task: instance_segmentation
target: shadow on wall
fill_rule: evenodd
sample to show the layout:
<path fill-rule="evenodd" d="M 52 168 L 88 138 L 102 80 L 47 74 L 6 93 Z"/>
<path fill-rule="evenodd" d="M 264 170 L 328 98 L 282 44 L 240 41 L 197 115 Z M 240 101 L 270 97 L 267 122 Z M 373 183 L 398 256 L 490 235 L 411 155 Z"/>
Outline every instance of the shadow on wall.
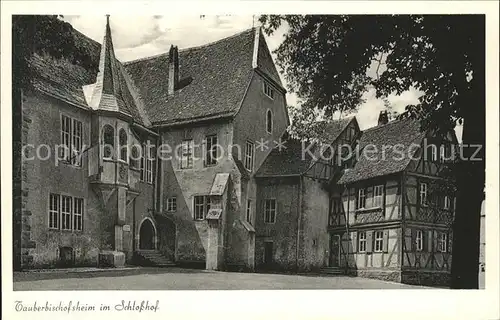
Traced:
<path fill-rule="evenodd" d="M 163 213 L 166 217 L 158 220 L 159 239 L 160 243 L 159 249 L 164 251 L 169 255 L 173 250 L 173 260 L 177 262 L 204 262 L 206 256 L 205 241 L 202 240 L 207 238 L 207 221 L 194 221 L 188 202 L 193 200 L 185 198 L 171 162 L 166 163 L 165 174 L 168 178 L 164 180 Z M 169 197 L 176 197 L 176 201 L 177 207 L 175 212 L 166 212 L 166 200 Z M 173 224 L 167 223 L 168 218 Z"/>

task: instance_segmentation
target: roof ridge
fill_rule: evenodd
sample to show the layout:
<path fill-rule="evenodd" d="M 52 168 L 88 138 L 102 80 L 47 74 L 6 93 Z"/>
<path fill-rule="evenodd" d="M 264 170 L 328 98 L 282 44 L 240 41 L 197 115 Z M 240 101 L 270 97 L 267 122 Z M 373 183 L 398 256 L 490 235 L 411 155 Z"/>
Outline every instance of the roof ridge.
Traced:
<path fill-rule="evenodd" d="M 382 125 L 378 125 L 368 128 L 364 130 L 361 131 L 363 132 L 372 131 L 384 128 L 390 125 L 394 124 L 399 123 L 405 120 L 409 120 L 416 121 L 413 119 L 398 119 L 390 121 L 387 123 Z"/>
<path fill-rule="evenodd" d="M 219 43 L 239 36 L 250 31 L 252 31 L 257 28 L 256 27 L 250 28 L 249 28 L 235 34 L 216 40 L 212 42 L 197 46 L 190 47 L 179 49 L 179 52 L 185 52 L 193 50 L 196 50 L 208 47 Z M 145 57 L 132 60 L 125 62 L 122 63 L 125 65 L 129 65 L 135 63 L 157 58 L 163 55 L 167 55 L 169 53 L 167 52 L 163 52 L 165 53 L 161 53 L 154 55 Z"/>

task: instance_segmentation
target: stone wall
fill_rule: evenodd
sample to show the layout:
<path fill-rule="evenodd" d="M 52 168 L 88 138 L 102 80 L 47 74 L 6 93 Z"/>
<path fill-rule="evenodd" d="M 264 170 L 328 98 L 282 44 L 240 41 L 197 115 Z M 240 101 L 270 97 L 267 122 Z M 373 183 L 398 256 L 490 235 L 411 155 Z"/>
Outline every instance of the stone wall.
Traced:
<path fill-rule="evenodd" d="M 31 94 L 26 96 L 26 100 L 23 107 L 25 123 L 23 134 L 23 143 L 34 145 L 27 148 L 25 153 L 26 159 L 23 163 L 23 189 L 22 246 L 23 267 L 27 268 L 56 266 L 59 261 L 60 247 L 72 247 L 74 251 L 74 258 L 76 265 L 95 265 L 97 261 L 97 254 L 100 247 L 105 246 L 110 236 L 105 212 L 96 195 L 91 189 L 88 179 L 86 158 L 82 158 L 82 167 L 76 167 L 63 163 L 55 164 L 54 147 L 61 143 L 61 113 L 83 122 L 83 145 L 90 145 L 90 116 L 88 112 L 54 99 L 38 94 Z M 83 231 L 72 231 L 48 230 L 48 220 L 49 196 L 52 193 L 84 198 L 84 206 Z M 43 144 L 47 145 L 51 151 L 50 156 L 46 148 L 41 148 L 39 153 L 43 160 L 36 156 L 36 148 Z M 32 156 L 34 160 L 26 160 Z"/>
<path fill-rule="evenodd" d="M 298 265 L 297 254 L 297 240 L 298 220 L 300 195 L 299 182 L 299 177 L 291 177 L 289 178 L 263 178 L 259 179 L 257 192 L 256 223 L 255 258 L 256 268 L 261 268 L 288 270 L 296 270 Z M 266 223 L 264 218 L 264 207 L 266 199 L 276 199 L 277 210 L 275 223 Z M 273 262 L 269 265 L 264 264 L 264 250 L 266 242 L 273 242 Z"/>
<path fill-rule="evenodd" d="M 300 259 L 299 270 L 307 271 L 321 268 L 327 265 L 329 246 L 329 239 L 327 229 L 328 222 L 329 196 L 327 191 L 321 187 L 321 183 L 303 176 L 302 207 L 301 224 L 300 250 L 301 254 Z"/>

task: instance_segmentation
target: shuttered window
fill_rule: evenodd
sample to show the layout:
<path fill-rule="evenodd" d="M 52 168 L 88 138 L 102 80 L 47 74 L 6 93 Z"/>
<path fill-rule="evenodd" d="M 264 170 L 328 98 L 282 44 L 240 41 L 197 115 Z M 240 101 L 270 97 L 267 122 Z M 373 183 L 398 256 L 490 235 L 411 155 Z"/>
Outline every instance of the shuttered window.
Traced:
<path fill-rule="evenodd" d="M 382 252 L 383 250 L 383 240 L 384 238 L 383 231 L 376 231 L 375 234 L 374 248 L 374 252 Z"/>
<path fill-rule="evenodd" d="M 357 198 L 356 207 L 357 209 L 361 209 L 365 208 L 366 204 L 366 189 L 362 188 L 358 190 L 358 194 Z"/>

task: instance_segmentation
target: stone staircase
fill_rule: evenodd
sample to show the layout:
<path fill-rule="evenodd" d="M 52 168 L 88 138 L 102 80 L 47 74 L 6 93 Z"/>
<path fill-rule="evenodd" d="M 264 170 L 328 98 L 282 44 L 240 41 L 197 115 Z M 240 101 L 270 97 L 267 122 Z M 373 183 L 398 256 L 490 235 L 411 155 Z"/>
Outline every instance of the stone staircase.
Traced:
<path fill-rule="evenodd" d="M 175 265 L 175 263 L 171 260 L 163 255 L 158 251 L 154 250 L 138 250 L 140 251 L 136 251 L 136 254 L 138 259 L 138 263 L 143 266 L 168 267 L 176 266 Z"/>
<path fill-rule="evenodd" d="M 330 275 L 345 275 L 345 269 L 338 267 L 322 267 L 320 271 L 321 274 Z"/>

